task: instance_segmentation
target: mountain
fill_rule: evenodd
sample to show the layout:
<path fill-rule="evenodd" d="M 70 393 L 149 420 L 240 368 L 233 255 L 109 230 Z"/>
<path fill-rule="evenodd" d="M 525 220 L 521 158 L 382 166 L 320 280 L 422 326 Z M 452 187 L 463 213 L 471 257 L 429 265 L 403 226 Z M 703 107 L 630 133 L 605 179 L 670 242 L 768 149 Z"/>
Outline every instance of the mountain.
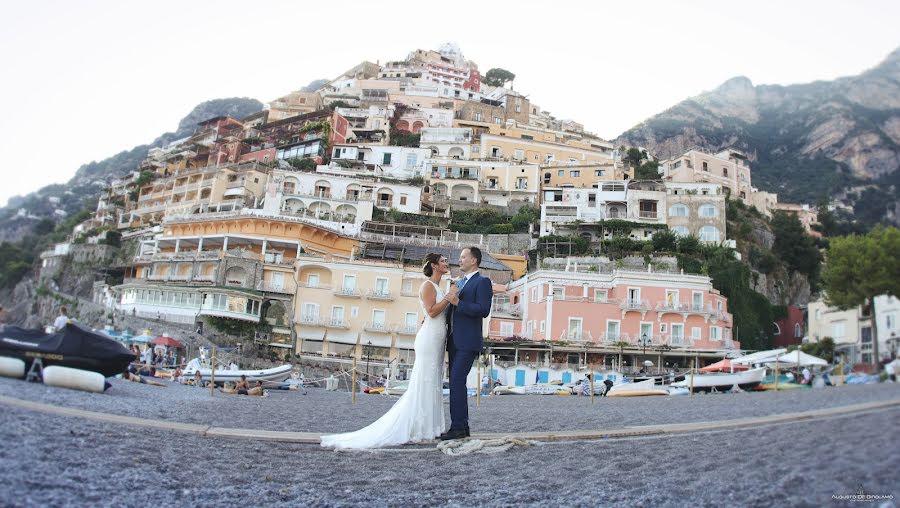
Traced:
<path fill-rule="evenodd" d="M 899 47 L 876 67 L 856 76 L 796 85 L 755 85 L 746 77 L 733 77 L 714 90 L 686 100 L 630 129 L 619 137 L 618 144 L 645 147 L 659 158 L 669 158 L 696 146 L 715 150 L 732 146 L 750 154 L 754 187 L 779 194 L 779 201 L 814 204 L 822 200 L 839 200 L 854 207 L 854 218 L 866 224 L 883 223 L 900 224 L 900 72 L 900 51 Z"/>
<path fill-rule="evenodd" d="M 238 118 L 244 117 L 263 109 L 263 104 L 255 99 L 245 98 L 226 98 L 207 101 L 198 105 L 180 121 L 175 131 L 163 134 L 148 144 L 140 145 L 100 161 L 93 161 L 78 168 L 67 184 L 57 184 L 46 186 L 25 196 L 16 196 L 10 199 L 6 207 L 0 209 L 0 241 L 15 241 L 27 234 L 40 219 L 57 217 L 54 210 L 63 210 L 70 217 L 88 204 L 96 205 L 98 195 L 110 178 L 128 174 L 137 169 L 150 148 L 164 145 L 171 141 L 192 135 L 199 122 L 217 116 L 226 115 Z M 18 209 L 25 209 L 26 216 L 17 215 Z M 57 198 L 60 203 L 52 203 L 50 198 Z"/>

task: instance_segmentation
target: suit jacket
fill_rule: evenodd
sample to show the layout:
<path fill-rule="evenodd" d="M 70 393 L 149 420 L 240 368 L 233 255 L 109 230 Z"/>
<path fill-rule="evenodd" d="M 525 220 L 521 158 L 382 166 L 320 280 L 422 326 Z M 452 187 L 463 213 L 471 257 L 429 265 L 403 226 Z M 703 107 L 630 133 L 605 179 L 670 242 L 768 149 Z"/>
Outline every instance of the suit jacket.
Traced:
<path fill-rule="evenodd" d="M 449 320 L 450 324 L 450 334 L 448 347 L 452 341 L 452 346 L 458 350 L 481 351 L 483 347 L 483 320 L 489 316 L 491 310 L 493 294 L 491 282 L 489 278 L 481 276 L 480 273 L 474 273 L 459 293 L 459 303 L 452 308 L 452 312 Z"/>

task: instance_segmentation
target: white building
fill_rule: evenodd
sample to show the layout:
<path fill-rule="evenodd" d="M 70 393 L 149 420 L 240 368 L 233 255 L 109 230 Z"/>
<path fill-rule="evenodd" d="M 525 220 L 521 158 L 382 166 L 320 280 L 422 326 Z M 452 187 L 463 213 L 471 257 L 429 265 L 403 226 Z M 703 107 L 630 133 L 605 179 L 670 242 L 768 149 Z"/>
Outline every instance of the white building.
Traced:
<path fill-rule="evenodd" d="M 828 306 L 823 299 L 810 302 L 808 310 L 809 316 L 808 331 L 810 340 L 816 342 L 828 336 L 834 341 L 836 351 L 846 354 L 850 363 L 875 363 L 872 323 L 873 308 L 860 306 L 845 310 Z M 882 295 L 874 298 L 874 314 L 877 326 L 878 344 L 878 354 L 882 361 L 896 357 L 900 349 L 900 326 L 897 321 L 900 317 L 900 300 L 892 296 Z"/>
<path fill-rule="evenodd" d="M 431 151 L 432 156 L 448 157 L 456 159 L 469 159 L 471 154 L 471 145 L 473 138 L 473 134 L 472 129 L 466 128 L 423 128 L 421 132 L 420 147 L 426 148 Z"/>
<path fill-rule="evenodd" d="M 362 169 L 370 171 L 373 176 L 383 176 L 400 179 L 410 178 L 423 173 L 423 167 L 426 160 L 431 154 L 430 150 L 423 148 L 367 144 L 335 144 L 332 149 L 332 163 L 343 168 Z"/>
<path fill-rule="evenodd" d="M 600 181 L 591 188 L 544 188 L 541 210 L 541 236 L 559 233 L 560 228 L 569 228 L 582 223 L 591 223 L 608 219 L 620 219 L 649 224 L 665 224 L 679 236 L 697 236 L 702 242 L 719 243 L 725 240 L 725 206 L 724 195 L 717 184 L 664 183 L 649 181 L 622 181 Z M 654 229 L 648 228 L 631 235 L 638 239 L 651 237 Z"/>

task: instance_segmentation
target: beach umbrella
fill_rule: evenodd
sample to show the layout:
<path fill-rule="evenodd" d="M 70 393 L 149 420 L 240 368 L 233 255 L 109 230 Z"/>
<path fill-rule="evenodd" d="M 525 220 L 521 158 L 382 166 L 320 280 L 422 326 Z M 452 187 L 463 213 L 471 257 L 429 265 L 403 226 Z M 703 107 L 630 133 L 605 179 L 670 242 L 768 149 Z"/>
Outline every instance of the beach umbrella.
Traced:
<path fill-rule="evenodd" d="M 743 356 L 732 360 L 732 365 L 749 365 L 769 362 L 770 361 L 774 361 L 776 357 L 785 353 L 787 349 L 781 348 L 782 349 L 777 349 L 759 352 Z"/>
<path fill-rule="evenodd" d="M 828 362 L 825 360 L 803 352 L 799 350 L 792 351 L 793 352 L 778 356 L 777 361 L 779 363 L 794 366 L 827 366 Z M 776 359 L 766 360 L 766 363 L 774 363 Z"/>
<path fill-rule="evenodd" d="M 735 364 L 730 359 L 725 359 L 700 369 L 700 372 L 729 372 L 733 369 L 735 371 L 742 371 L 749 370 L 750 367 L 746 365 Z"/>
<path fill-rule="evenodd" d="M 183 343 L 173 338 L 166 336 L 160 336 L 148 342 L 151 344 L 156 345 L 160 345 L 168 347 L 173 347 L 181 349 L 185 347 Z"/>

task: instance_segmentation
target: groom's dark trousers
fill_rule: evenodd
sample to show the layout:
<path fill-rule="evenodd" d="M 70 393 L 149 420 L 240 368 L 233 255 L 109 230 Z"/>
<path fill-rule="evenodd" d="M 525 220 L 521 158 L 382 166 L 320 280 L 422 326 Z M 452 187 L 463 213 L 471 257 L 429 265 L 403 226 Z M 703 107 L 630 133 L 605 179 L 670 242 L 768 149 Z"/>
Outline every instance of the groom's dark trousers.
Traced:
<path fill-rule="evenodd" d="M 463 430 L 468 428 L 468 407 L 466 379 L 479 352 L 468 350 L 458 350 L 451 341 L 448 347 L 450 391 L 451 430 Z"/>

